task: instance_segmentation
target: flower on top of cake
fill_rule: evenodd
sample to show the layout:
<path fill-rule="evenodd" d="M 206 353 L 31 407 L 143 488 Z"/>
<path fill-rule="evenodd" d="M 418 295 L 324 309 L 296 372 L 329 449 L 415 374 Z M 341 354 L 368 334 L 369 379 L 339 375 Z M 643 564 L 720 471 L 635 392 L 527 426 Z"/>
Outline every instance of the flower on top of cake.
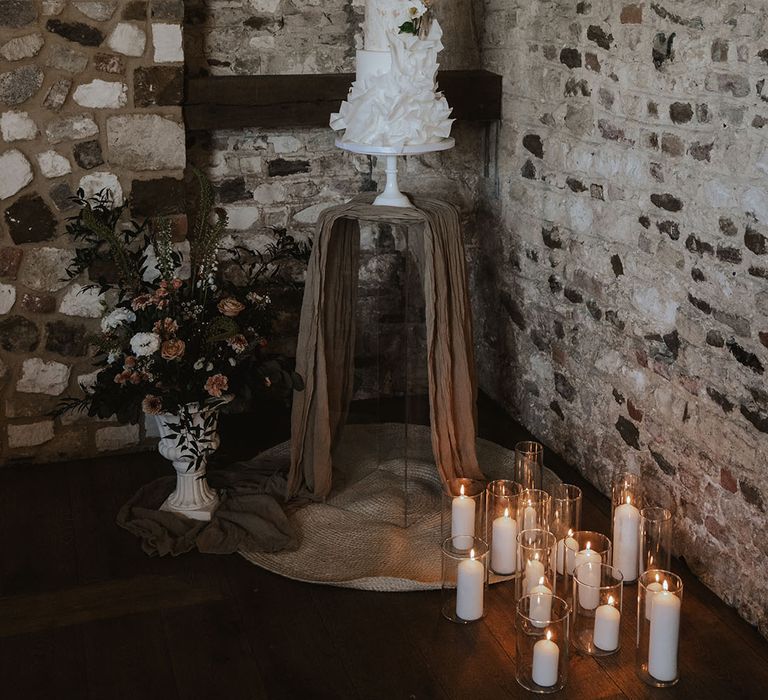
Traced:
<path fill-rule="evenodd" d="M 433 0 L 415 0 L 408 8 L 409 20 L 403 23 L 399 28 L 400 33 L 407 34 L 412 34 L 424 39 L 427 35 L 432 21 L 431 10 Z"/>

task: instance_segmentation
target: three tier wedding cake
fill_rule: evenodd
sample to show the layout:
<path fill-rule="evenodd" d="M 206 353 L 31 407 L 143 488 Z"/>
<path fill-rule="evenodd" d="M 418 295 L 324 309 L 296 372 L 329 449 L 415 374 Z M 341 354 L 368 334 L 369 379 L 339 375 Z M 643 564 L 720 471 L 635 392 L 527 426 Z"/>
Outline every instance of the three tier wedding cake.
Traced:
<path fill-rule="evenodd" d="M 332 115 L 330 125 L 335 131 L 345 130 L 343 141 L 357 145 L 398 148 L 439 143 L 450 136 L 453 121 L 450 117 L 451 110 L 444 96 L 437 91 L 438 54 L 443 49 L 441 27 L 431 15 L 431 6 L 435 0 L 366 0 L 366 13 L 364 26 L 365 49 L 357 52 L 357 74 L 347 99 L 338 112 Z"/>

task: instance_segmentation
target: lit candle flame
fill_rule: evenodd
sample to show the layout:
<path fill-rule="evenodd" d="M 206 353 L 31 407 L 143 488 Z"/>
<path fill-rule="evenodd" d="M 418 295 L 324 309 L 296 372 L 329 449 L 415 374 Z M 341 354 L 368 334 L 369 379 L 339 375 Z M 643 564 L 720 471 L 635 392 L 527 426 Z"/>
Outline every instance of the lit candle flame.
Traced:
<path fill-rule="evenodd" d="M 528 503 L 528 507 L 532 507 L 532 502 L 529 498 Z"/>
<path fill-rule="evenodd" d="M 629 496 L 627 496 L 626 501 L 627 504 L 630 504 L 631 502 L 631 497 Z"/>
<path fill-rule="evenodd" d="M 464 496 L 465 494 L 465 488 L 463 484 L 460 487 L 460 496 Z"/>
<path fill-rule="evenodd" d="M 505 518 L 509 518 L 509 508 L 505 508 L 504 515 Z"/>
<path fill-rule="evenodd" d="M 569 537 L 572 537 L 573 533 L 573 530 L 571 529 L 569 529 L 568 534 Z"/>
<path fill-rule="evenodd" d="M 545 583 L 545 578 L 543 577 L 541 577 L 538 582 L 540 586 L 543 586 Z"/>
<path fill-rule="evenodd" d="M 608 601 L 608 605 L 614 606 L 614 598 L 613 596 L 609 596 Z"/>
<path fill-rule="evenodd" d="M 655 579 L 658 584 L 660 577 L 660 576 L 657 572 L 655 575 Z"/>
<path fill-rule="evenodd" d="M 668 583 L 665 579 L 662 584 L 664 591 L 668 591 Z"/>
<path fill-rule="evenodd" d="M 547 630 L 546 635 L 547 640 L 550 641 L 551 641 L 552 637 L 552 632 L 549 630 Z"/>
<path fill-rule="evenodd" d="M 589 550 L 591 549 L 591 542 L 587 542 L 586 545 L 586 549 Z"/>
<path fill-rule="evenodd" d="M 475 552 L 474 548 L 472 548 L 470 554 L 470 558 L 474 560 L 475 558 Z"/>

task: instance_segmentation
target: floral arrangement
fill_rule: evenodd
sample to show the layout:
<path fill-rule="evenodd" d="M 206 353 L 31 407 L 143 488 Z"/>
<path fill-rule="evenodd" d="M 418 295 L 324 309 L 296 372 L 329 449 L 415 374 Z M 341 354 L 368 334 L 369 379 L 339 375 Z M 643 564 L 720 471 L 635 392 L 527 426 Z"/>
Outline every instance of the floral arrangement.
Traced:
<path fill-rule="evenodd" d="M 67 272 L 70 279 L 88 270 L 107 301 L 108 309 L 101 321 L 101 332 L 91 340 L 97 346 L 99 370 L 91 387 L 84 387 L 85 396 L 65 399 L 57 411 L 87 410 L 89 415 L 105 418 L 115 415 L 123 422 L 137 422 L 142 412 L 150 415 L 171 414 L 182 415 L 193 407 L 199 410 L 217 408 L 238 394 L 249 396 L 255 391 L 282 388 L 287 394 L 302 387 L 301 377 L 286 369 L 282 360 L 268 355 L 269 338 L 275 315 L 271 294 L 287 282 L 282 270 L 307 261 L 310 246 L 296 241 L 283 230 L 274 230 L 274 238 L 265 251 L 256 252 L 240 247 L 225 252 L 218 250 L 227 222 L 225 211 L 215 208 L 212 187 L 203 174 L 196 172 L 200 188 L 199 206 L 189 234 L 189 261 L 184 261 L 173 242 L 171 222 L 160 218 L 144 222 L 124 221 L 125 206 L 115 207 L 107 190 L 88 200 L 78 191 L 79 214 L 69 220 L 68 231 L 75 241 L 86 244 L 76 250 L 74 261 Z"/>
<path fill-rule="evenodd" d="M 432 19 L 432 7 L 435 0 L 414 0 L 408 10 L 410 19 L 401 25 L 399 28 L 400 33 L 411 34 L 423 38 L 428 34 Z"/>

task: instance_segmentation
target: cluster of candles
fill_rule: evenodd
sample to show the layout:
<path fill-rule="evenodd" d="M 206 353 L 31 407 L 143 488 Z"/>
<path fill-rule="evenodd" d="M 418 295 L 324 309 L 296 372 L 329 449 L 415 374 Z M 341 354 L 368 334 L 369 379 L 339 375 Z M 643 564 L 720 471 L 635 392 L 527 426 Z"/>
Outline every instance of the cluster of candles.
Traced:
<path fill-rule="evenodd" d="M 523 672 L 518 668 L 518 681 L 530 690 L 542 692 L 559 690 L 564 684 L 563 649 L 567 666 L 568 638 L 579 651 L 598 656 L 617 652 L 620 644 L 621 610 L 624 585 L 638 581 L 638 671 L 651 685 L 662 686 L 676 683 L 682 588 L 679 578 L 669 572 L 671 515 L 664 509 L 643 509 L 639 478 L 623 474 L 614 486 L 611 540 L 601 533 L 581 531 L 581 492 L 576 486 L 558 484 L 551 495 L 537 488 L 541 483 L 541 462 L 537 476 L 535 466 L 527 465 L 523 478 L 516 468 L 516 481 L 499 480 L 486 485 L 464 481 L 450 496 L 450 534 L 443 547 L 456 560 L 454 609 L 443 612 L 456 622 L 467 622 L 483 618 L 485 585 L 490 581 L 515 580 L 518 603 L 518 667 L 522 660 L 529 666 Z M 522 644 L 532 648 L 520 654 L 521 636 L 525 638 Z"/>

